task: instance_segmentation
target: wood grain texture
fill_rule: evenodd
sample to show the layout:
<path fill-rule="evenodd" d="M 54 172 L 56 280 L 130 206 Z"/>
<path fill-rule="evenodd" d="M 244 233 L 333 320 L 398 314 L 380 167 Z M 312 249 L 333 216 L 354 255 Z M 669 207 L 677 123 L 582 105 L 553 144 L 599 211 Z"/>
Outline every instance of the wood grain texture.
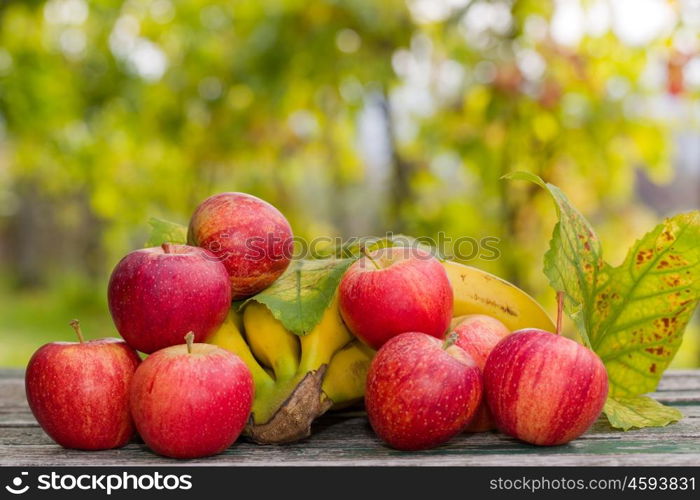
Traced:
<path fill-rule="evenodd" d="M 399 452 L 386 447 L 376 439 L 361 411 L 329 414 L 316 423 L 312 437 L 302 442 L 283 446 L 259 446 L 242 440 L 220 455 L 203 459 L 185 461 L 173 460 L 154 455 L 142 443 L 134 442 L 119 450 L 84 452 L 63 449 L 53 443 L 38 426 L 30 412 L 25 399 L 22 371 L 2 369 L 0 373 L 0 465 L 90 466 L 111 465 L 218 465 L 222 466 L 283 465 L 292 466 L 315 465 L 397 465 L 434 466 L 475 465 L 480 466 L 501 465 L 524 466 L 631 465 L 700 465 L 700 370 L 667 372 L 653 397 L 676 407 L 686 416 L 681 422 L 664 427 L 624 432 L 613 430 L 603 417 L 582 437 L 566 445 L 548 448 L 530 446 L 495 432 L 461 435 L 437 449 L 420 452 Z"/>

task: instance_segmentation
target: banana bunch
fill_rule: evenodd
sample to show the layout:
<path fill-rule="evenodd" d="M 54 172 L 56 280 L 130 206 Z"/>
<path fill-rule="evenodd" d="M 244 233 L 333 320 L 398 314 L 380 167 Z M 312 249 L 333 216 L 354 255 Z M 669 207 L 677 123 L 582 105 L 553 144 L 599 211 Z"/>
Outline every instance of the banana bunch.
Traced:
<path fill-rule="evenodd" d="M 247 304 L 241 314 L 233 308 L 223 325 L 207 341 L 229 350 L 238 355 L 250 369 L 255 383 L 255 397 L 250 420 L 245 432 L 253 440 L 262 444 L 276 444 L 296 441 L 308 437 L 313 420 L 328 410 L 346 407 L 359 402 L 364 396 L 366 374 L 374 351 L 353 337 L 343 323 L 338 308 L 338 301 L 335 297 L 316 326 L 306 335 L 298 336 L 290 332 L 276 319 L 265 305 L 254 301 Z M 553 331 L 555 327 L 546 312 L 532 297 L 510 283 L 476 268 L 449 261 L 443 263 L 454 292 L 453 324 L 466 314 L 484 314 L 497 318 L 512 330 L 530 327 Z"/>
<path fill-rule="evenodd" d="M 241 314 L 232 309 L 224 323 L 207 341 L 231 351 L 239 356 L 250 369 L 255 385 L 255 398 L 246 434 L 260 444 L 274 444 L 296 441 L 309 435 L 311 422 L 329 409 L 349 406 L 361 400 L 364 394 L 365 378 L 374 351 L 362 344 L 352 336 L 343 323 L 338 310 L 337 299 L 335 297 L 317 325 L 306 335 L 298 336 L 288 331 L 272 314 L 266 306 L 257 302 L 248 303 Z"/>

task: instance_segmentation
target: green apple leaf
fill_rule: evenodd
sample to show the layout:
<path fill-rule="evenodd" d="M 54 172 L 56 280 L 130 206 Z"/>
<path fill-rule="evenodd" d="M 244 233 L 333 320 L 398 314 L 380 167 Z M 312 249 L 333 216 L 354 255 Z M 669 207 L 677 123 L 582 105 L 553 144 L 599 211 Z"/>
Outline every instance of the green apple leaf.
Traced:
<path fill-rule="evenodd" d="M 666 220 L 636 242 L 621 265 L 613 269 L 603 259 L 600 243 L 591 226 L 558 188 L 529 173 L 517 172 L 505 178 L 531 181 L 546 189 L 554 200 L 559 217 L 544 262 L 544 271 L 553 287 L 565 294 L 565 311 L 572 317 L 585 343 L 600 356 L 607 370 L 611 397 L 620 404 L 608 403 L 605 411 L 609 419 L 616 419 L 615 427 L 657 425 L 653 416 L 646 420 L 627 418 L 637 406 L 640 412 L 651 412 L 649 404 L 628 406 L 619 402 L 653 391 L 679 348 L 684 330 L 700 299 L 700 211 L 680 214 Z M 621 405 L 629 410 L 611 414 Z"/>
<path fill-rule="evenodd" d="M 303 336 L 310 332 L 319 322 L 324 312 L 330 304 L 343 274 L 355 258 L 341 259 L 331 258 L 314 260 L 293 260 L 284 274 L 269 287 L 245 301 L 241 307 L 253 300 L 266 305 L 270 310 L 275 318 L 281 322 L 288 330 L 297 335 Z"/>
<path fill-rule="evenodd" d="M 672 407 L 666 406 L 647 396 L 623 396 L 619 397 L 609 397 L 605 404 L 604 411 L 611 426 L 626 431 L 633 428 L 656 427 L 661 427 L 680 420 L 683 418 L 683 414 L 677 409 Z"/>
<path fill-rule="evenodd" d="M 187 244 L 187 227 L 180 224 L 152 217 L 148 221 L 148 223 L 151 227 L 151 233 L 145 245 L 147 247 L 153 247 L 162 245 L 164 243 L 183 244 Z"/>
<path fill-rule="evenodd" d="M 667 219 L 635 243 L 620 266 L 611 270 L 609 279 L 599 284 L 595 301 L 592 305 L 593 313 L 589 321 L 593 348 L 607 366 L 611 396 L 634 396 L 655 390 L 663 372 L 667 368 L 681 344 L 683 332 L 700 298 L 700 212 L 690 212 Z"/>

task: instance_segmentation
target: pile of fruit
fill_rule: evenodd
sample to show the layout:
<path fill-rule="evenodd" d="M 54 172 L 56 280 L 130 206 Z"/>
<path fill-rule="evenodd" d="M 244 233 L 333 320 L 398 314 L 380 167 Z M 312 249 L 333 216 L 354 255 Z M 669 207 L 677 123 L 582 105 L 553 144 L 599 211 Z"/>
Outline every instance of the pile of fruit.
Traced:
<path fill-rule="evenodd" d="M 313 420 L 327 411 L 364 403 L 371 427 L 386 444 L 405 451 L 436 447 L 461 432 L 499 431 L 536 445 L 558 445 L 576 438 L 586 431 L 601 413 L 609 390 L 606 369 L 595 352 L 563 336 L 540 306 L 522 290 L 482 270 L 438 259 L 419 247 L 383 245 L 360 249 L 351 257 L 306 262 L 292 259 L 293 236 L 289 223 L 277 209 L 256 197 L 241 193 L 223 193 L 204 200 L 191 217 L 186 241 L 163 241 L 161 245 L 131 252 L 116 265 L 109 282 L 108 303 L 114 323 L 123 340 L 112 338 L 84 341 L 77 321 L 73 323 L 80 342 L 54 342 L 41 347 L 30 360 L 26 374 L 27 399 L 36 418 L 47 434 L 63 447 L 90 450 L 122 447 L 138 433 L 148 447 L 158 454 L 182 459 L 218 454 L 232 445 L 241 434 L 262 445 L 292 442 L 309 437 Z M 559 320 L 564 302 L 560 294 Z M 148 355 L 143 362 L 137 351 Z"/>

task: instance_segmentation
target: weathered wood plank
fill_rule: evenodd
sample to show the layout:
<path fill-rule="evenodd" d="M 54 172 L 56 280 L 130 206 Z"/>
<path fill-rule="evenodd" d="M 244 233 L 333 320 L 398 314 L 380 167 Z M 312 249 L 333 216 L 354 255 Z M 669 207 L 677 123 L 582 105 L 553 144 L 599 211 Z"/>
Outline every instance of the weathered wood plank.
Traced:
<path fill-rule="evenodd" d="M 681 422 L 665 427 L 623 432 L 611 429 L 604 419 L 599 420 L 588 433 L 568 445 L 546 448 L 530 446 L 495 432 L 459 436 L 444 446 L 424 452 L 408 453 L 391 450 L 377 440 L 361 411 L 327 415 L 316 424 L 313 436 L 304 442 L 282 446 L 260 446 L 245 442 L 239 442 L 221 455 L 192 461 L 176 461 L 154 455 L 141 443 L 134 442 L 122 449 L 97 452 L 83 452 L 63 449 L 56 445 L 41 431 L 29 410 L 25 400 L 22 372 L 17 370 L 0 370 L 0 465 L 109 465 L 118 464 L 141 465 L 180 465 L 184 463 L 196 465 L 337 465 L 512 465 L 517 466 L 542 465 L 700 465 L 700 371 L 668 372 L 653 397 L 680 408 L 686 417 Z"/>
<path fill-rule="evenodd" d="M 672 370 L 664 373 L 664 375 L 658 386 L 657 391 L 667 391 L 688 390 L 692 390 L 696 391 L 700 390 L 700 370 Z"/>
<path fill-rule="evenodd" d="M 18 377 L 12 378 L 0 378 L 0 409 L 7 408 L 28 408 L 26 400 L 25 389 L 24 385 L 23 374 Z"/>
<path fill-rule="evenodd" d="M 649 396 L 665 404 L 672 403 L 693 403 L 700 402 L 700 390 L 685 390 L 681 391 L 675 390 L 670 390 L 664 391 L 650 393 Z"/>
<path fill-rule="evenodd" d="M 16 466 L 109 466 L 117 465 L 169 467 L 186 465 L 199 466 L 334 466 L 435 466 L 443 467 L 456 466 L 511 466 L 520 467 L 543 466 L 653 466 L 657 465 L 670 466 L 697 466 L 700 460 L 697 455 L 681 455 L 673 453 L 660 453 L 652 456 L 643 453 L 629 454 L 575 454 L 553 458 L 548 455 L 528 455 L 514 459 L 512 454 L 474 455 L 476 454 L 445 455 L 435 459 L 406 453 L 400 456 L 386 457 L 378 457 L 373 455 L 345 457 L 334 455 L 323 459 L 316 457 L 293 457 L 289 454 L 251 458 L 241 457 L 235 460 L 225 455 L 190 461 L 162 460 L 146 451 L 131 456 L 119 451 L 103 452 L 94 452 L 85 458 L 56 454 L 29 453 L 19 460 L 9 463 Z M 0 447 L 0 454 L 5 452 Z"/>
<path fill-rule="evenodd" d="M 666 440 L 700 439 L 700 406 L 692 407 L 691 416 L 675 424 L 664 427 L 624 432 L 611 429 L 603 417 L 586 433 L 580 439 L 584 441 L 605 439 L 632 442 L 657 441 L 661 439 Z M 329 443 L 335 443 L 340 446 L 349 441 L 353 442 L 358 439 L 373 438 L 372 433 L 363 416 L 357 416 L 349 418 L 341 418 L 331 415 L 322 418 L 316 426 L 316 431 L 312 437 L 306 441 L 306 446 L 323 448 Z M 36 424 L 29 426 L 10 426 L 3 428 L 0 434 L 0 445 L 9 446 L 22 446 L 53 445 L 53 443 Z M 489 432 L 470 435 L 468 441 L 472 444 L 486 445 L 493 444 L 495 439 L 509 439 L 494 432 Z"/>
<path fill-rule="evenodd" d="M 530 446 L 495 432 L 461 435 L 440 448 L 418 453 L 397 452 L 386 447 L 377 440 L 364 417 L 352 417 L 344 419 L 329 416 L 319 422 L 312 437 L 301 443 L 283 446 L 260 446 L 245 442 L 238 443 L 221 455 L 191 462 L 195 464 L 230 465 L 262 465 L 266 464 L 309 465 L 315 463 L 334 465 L 478 465 L 503 464 L 520 466 L 557 463 L 563 465 L 606 464 L 649 465 L 700 465 L 700 406 L 689 407 L 693 416 L 671 426 L 627 432 L 614 431 L 602 420 L 581 438 L 565 446 L 546 448 Z M 31 465 L 35 464 L 56 465 L 105 465 L 113 463 L 126 463 L 136 465 L 175 465 L 183 463 L 152 455 L 143 444 L 133 443 L 122 449 L 99 452 L 84 452 L 60 449 L 38 427 L 14 428 L 3 429 L 0 441 L 0 465 Z"/>
<path fill-rule="evenodd" d="M 31 446 L 42 445 L 49 446 L 55 443 L 37 426 L 16 427 L 14 426 L 3 428 L 0 432 L 0 446 L 16 446 L 20 447 L 25 446 Z"/>
<path fill-rule="evenodd" d="M 423 452 L 398 452 L 385 447 L 368 435 L 361 439 L 324 442 L 324 447 L 314 447 L 305 442 L 294 445 L 263 447 L 241 442 L 220 455 L 187 462 L 192 464 L 221 465 L 309 465 L 321 463 L 331 465 L 509 465 L 517 466 L 542 465 L 624 464 L 629 465 L 697 465 L 700 461 L 696 443 L 687 442 L 681 445 L 657 440 L 612 442 L 608 440 L 575 441 L 567 445 L 551 448 L 535 448 L 497 435 L 489 442 L 470 436 L 462 436 L 439 448 Z M 131 444 L 120 450 L 109 450 L 101 452 L 84 452 L 64 450 L 50 445 L 22 446 L 20 455 L 16 446 L 0 446 L 0 465 L 107 465 L 117 463 L 136 465 L 179 465 L 183 462 L 159 457 L 151 453 L 144 445 Z"/>

